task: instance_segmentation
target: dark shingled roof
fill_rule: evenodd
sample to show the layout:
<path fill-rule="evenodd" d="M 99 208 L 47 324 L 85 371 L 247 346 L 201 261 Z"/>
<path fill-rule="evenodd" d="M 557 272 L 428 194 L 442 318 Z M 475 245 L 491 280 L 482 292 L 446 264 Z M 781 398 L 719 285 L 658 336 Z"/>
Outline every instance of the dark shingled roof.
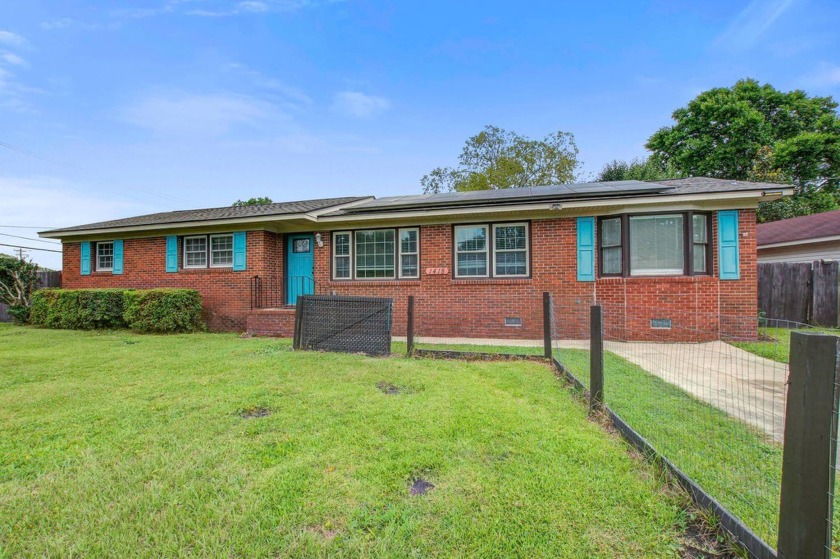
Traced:
<path fill-rule="evenodd" d="M 840 236 L 840 209 L 826 212 L 760 224 L 757 227 L 757 242 L 758 246 L 833 236 Z"/>
<path fill-rule="evenodd" d="M 72 232 L 76 231 L 81 232 L 88 230 L 182 223 L 268 216 L 275 216 L 307 213 L 364 199 L 368 197 L 343 197 L 287 202 L 283 202 L 259 205 L 236 207 L 231 206 L 216 208 L 176 211 L 159 213 L 82 225 L 45 231 L 44 233 Z"/>
<path fill-rule="evenodd" d="M 673 179 L 654 181 L 658 184 L 672 186 L 677 189 L 669 193 L 678 194 L 705 193 L 739 191 L 756 190 L 778 190 L 784 188 L 793 188 L 788 184 L 784 184 L 761 182 L 755 182 L 725 179 L 702 177 L 688 177 L 690 178 Z"/>

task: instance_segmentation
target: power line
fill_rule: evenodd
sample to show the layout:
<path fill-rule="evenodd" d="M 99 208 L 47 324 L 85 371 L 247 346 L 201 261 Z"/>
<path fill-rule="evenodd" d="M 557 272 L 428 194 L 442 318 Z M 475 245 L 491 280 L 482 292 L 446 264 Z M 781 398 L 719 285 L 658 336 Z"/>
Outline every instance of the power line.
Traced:
<path fill-rule="evenodd" d="M 2 141 L 0 141 L 0 147 L 8 149 L 46 162 L 65 167 L 84 171 L 88 170 L 80 166 L 60 161 Z M 100 179 L 115 185 L 135 190 L 146 194 L 173 201 L 188 203 L 188 201 L 184 199 L 147 190 L 131 185 L 125 185 L 101 176 Z M 133 196 L 125 195 L 131 198 Z"/>
<path fill-rule="evenodd" d="M 10 247 L 20 249 L 32 250 L 50 252 L 59 253 L 63 252 L 60 250 L 49 249 L 34 247 L 29 247 L 25 246 L 15 245 L 0 243 L 0 246 L 6 247 Z"/>
<path fill-rule="evenodd" d="M 43 229 L 45 230 L 58 228 L 54 226 L 31 226 L 9 225 L 0 225 L 0 228 L 9 228 L 32 229 Z"/>
<path fill-rule="evenodd" d="M 10 237 L 27 240 L 34 241 L 51 244 L 61 244 L 54 241 L 44 239 L 34 238 L 21 236 L 4 233 L 0 233 L 0 235 Z"/>

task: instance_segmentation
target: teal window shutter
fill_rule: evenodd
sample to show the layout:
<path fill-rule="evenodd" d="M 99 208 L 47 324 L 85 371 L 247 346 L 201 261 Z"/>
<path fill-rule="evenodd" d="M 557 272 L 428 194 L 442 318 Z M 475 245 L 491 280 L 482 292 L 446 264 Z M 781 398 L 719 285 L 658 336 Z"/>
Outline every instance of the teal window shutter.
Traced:
<path fill-rule="evenodd" d="M 235 232 L 233 235 L 233 271 L 242 271 L 246 270 L 246 232 Z"/>
<path fill-rule="evenodd" d="M 177 236 L 166 236 L 166 272 L 171 273 L 178 271 L 178 247 Z"/>
<path fill-rule="evenodd" d="M 740 279 L 739 237 L 739 212 L 735 210 L 718 211 L 718 233 L 719 255 L 719 275 L 721 280 L 736 280 Z"/>
<path fill-rule="evenodd" d="M 579 217 L 577 220 L 577 281 L 595 281 L 595 217 Z"/>
<path fill-rule="evenodd" d="M 91 242 L 82 242 L 80 251 L 81 255 L 80 272 L 81 275 L 90 275 L 91 271 Z"/>
<path fill-rule="evenodd" d="M 112 274 L 119 275 L 123 274 L 123 240 L 113 240 L 113 261 Z"/>

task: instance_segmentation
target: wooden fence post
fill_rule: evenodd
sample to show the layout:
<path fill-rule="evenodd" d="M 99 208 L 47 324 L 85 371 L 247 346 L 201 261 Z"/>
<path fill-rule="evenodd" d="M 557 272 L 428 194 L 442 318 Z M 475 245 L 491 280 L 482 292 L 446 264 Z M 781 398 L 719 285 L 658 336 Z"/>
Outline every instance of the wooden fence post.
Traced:
<path fill-rule="evenodd" d="M 592 305 L 590 309 L 590 413 L 597 411 L 601 408 L 603 401 L 604 379 L 603 350 L 603 318 L 602 307 L 599 305 Z"/>
<path fill-rule="evenodd" d="M 407 311 L 406 350 L 406 355 L 410 357 L 413 353 L 414 347 L 414 295 L 408 295 Z"/>
<path fill-rule="evenodd" d="M 543 292 L 543 308 L 544 322 L 543 326 L 544 330 L 544 356 L 547 360 L 552 358 L 552 334 L 551 327 L 552 323 L 551 308 L 551 296 L 549 292 Z"/>
<path fill-rule="evenodd" d="M 838 344 L 839 338 L 830 335 L 793 332 L 791 336 L 790 367 L 785 424 L 778 541 L 778 559 L 811 558 L 831 558 L 831 551 L 834 472 L 836 466 L 838 383 Z"/>

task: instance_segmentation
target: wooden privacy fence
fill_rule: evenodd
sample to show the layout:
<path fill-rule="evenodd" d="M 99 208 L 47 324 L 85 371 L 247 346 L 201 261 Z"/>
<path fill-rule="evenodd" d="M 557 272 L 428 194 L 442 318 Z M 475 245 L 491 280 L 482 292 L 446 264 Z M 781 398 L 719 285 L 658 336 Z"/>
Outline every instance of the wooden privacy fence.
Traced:
<path fill-rule="evenodd" d="M 758 308 L 767 318 L 823 326 L 840 326 L 840 292 L 838 282 L 840 278 L 840 261 L 815 261 L 811 263 L 766 263 L 758 265 Z"/>
<path fill-rule="evenodd" d="M 61 287 L 61 271 L 42 271 L 38 273 L 40 281 L 39 288 L 50 287 Z M 8 311 L 7 305 L 0 303 L 0 322 L 10 322 L 13 320 Z"/>

